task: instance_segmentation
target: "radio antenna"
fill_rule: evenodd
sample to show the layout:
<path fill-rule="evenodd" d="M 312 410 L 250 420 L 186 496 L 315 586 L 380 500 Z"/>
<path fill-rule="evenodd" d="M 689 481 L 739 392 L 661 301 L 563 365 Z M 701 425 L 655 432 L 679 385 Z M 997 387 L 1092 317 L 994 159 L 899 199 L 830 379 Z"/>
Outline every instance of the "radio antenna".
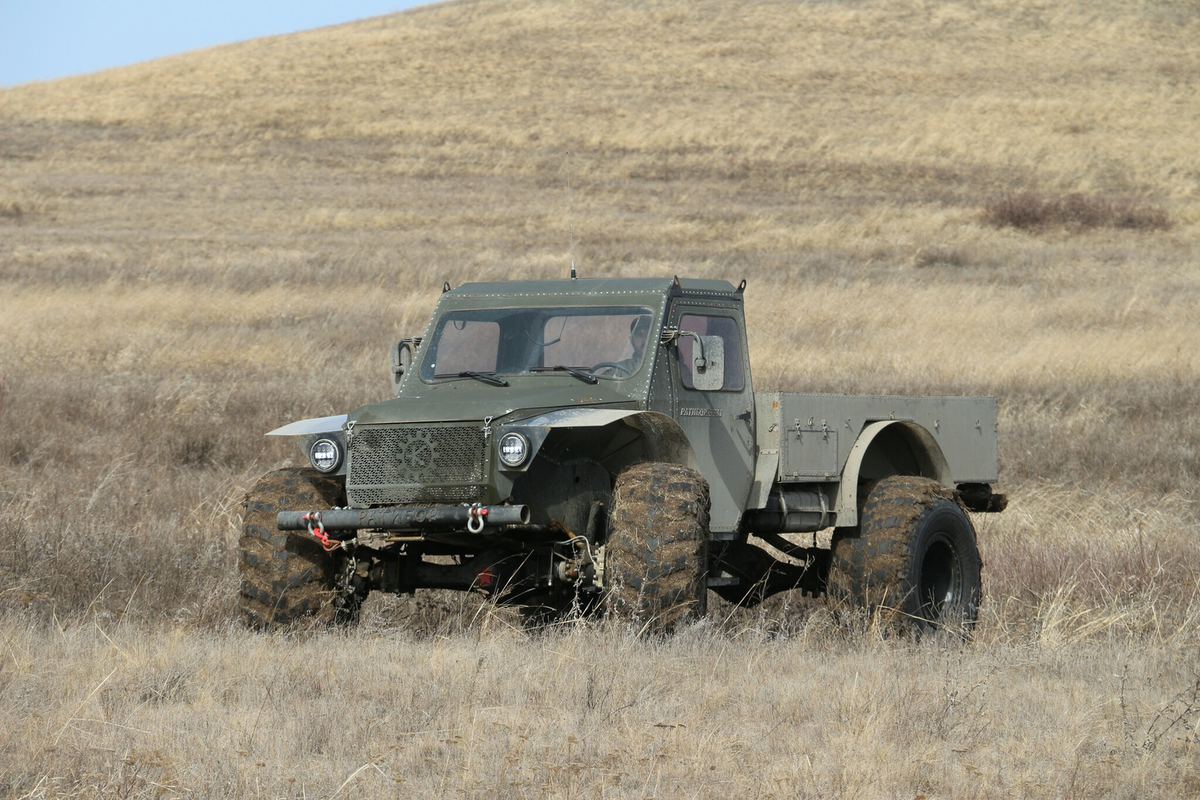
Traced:
<path fill-rule="evenodd" d="M 573 280 L 577 279 L 575 260 L 573 218 L 573 192 L 571 178 L 571 171 L 570 152 L 569 149 L 566 153 L 567 178 L 568 190 L 568 212 L 569 234 L 570 277 Z"/>

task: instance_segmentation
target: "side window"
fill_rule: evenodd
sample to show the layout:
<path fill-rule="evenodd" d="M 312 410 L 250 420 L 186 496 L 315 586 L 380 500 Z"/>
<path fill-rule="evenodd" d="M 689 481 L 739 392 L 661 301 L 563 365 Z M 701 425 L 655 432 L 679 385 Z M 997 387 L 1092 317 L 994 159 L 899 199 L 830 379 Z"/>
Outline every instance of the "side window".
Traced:
<path fill-rule="evenodd" d="M 723 341 L 724 351 L 724 378 L 722 390 L 739 391 L 744 388 L 744 372 L 739 327 L 735 319 L 728 317 L 685 314 L 681 317 L 679 327 L 681 331 L 689 331 L 704 337 L 718 337 Z M 681 381 L 686 388 L 694 390 L 693 373 L 694 358 L 697 354 L 695 338 L 689 336 L 678 339 L 679 364 Z"/>

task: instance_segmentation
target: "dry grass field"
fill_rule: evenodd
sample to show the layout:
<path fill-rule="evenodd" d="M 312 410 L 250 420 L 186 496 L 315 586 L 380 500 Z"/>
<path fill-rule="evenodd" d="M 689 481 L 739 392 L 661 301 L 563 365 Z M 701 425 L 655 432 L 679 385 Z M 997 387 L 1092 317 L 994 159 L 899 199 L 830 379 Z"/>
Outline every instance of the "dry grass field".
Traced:
<path fill-rule="evenodd" d="M 1010 797 L 1200 797 L 1200 442 L 1200 6 L 1193 0 L 909 0 L 576 2 L 541 0 L 460 0 L 348 25 L 222 47 L 87 76 L 0 90 L 0 738 L 0 797 L 1006 798 Z M 385 396 L 388 344 L 420 329 L 444 281 L 568 274 L 571 209 L 580 274 L 744 278 L 758 389 L 998 395 L 1003 489 L 1013 498 L 1005 514 L 977 516 L 986 599 L 975 641 L 897 641 L 823 603 L 790 599 L 750 613 L 725 608 L 670 641 L 649 641 L 601 623 L 527 634 L 505 613 L 466 598 L 373 599 L 360 629 L 257 635 L 233 618 L 240 496 L 256 476 L 295 454 L 259 434 L 293 419 L 336 413 Z"/>

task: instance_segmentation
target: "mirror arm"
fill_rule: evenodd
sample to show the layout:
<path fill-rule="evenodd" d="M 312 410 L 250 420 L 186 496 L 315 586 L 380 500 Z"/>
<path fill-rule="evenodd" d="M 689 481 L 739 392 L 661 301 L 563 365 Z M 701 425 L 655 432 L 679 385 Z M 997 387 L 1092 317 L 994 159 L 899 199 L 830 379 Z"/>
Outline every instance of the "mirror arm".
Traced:
<path fill-rule="evenodd" d="M 707 360 L 705 356 L 703 343 L 700 334 L 689 331 L 683 331 L 677 328 L 668 327 L 663 330 L 661 338 L 661 343 L 665 345 L 673 343 L 677 344 L 679 339 L 686 336 L 693 338 L 696 344 L 699 354 L 694 360 L 694 364 L 697 370 L 702 372 L 706 370 L 707 366 Z"/>
<path fill-rule="evenodd" d="M 680 336 L 688 336 L 693 338 L 696 344 L 698 354 L 694 359 L 694 364 L 698 372 L 702 372 L 706 370 L 707 366 L 707 360 L 705 356 L 703 342 L 701 337 L 698 333 L 687 331 L 682 331 Z"/>
<path fill-rule="evenodd" d="M 415 359 L 423 337 L 410 337 L 399 340 L 391 346 L 390 368 L 394 390 L 398 391 L 399 384 L 407 370 Z M 406 344 L 409 355 L 409 364 L 404 364 L 404 352 Z"/>

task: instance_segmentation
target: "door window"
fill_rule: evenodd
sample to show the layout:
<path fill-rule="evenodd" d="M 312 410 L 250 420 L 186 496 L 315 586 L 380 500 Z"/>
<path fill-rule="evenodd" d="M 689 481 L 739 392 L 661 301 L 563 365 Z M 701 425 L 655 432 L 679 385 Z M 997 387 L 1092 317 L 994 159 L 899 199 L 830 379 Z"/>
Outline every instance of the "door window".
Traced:
<path fill-rule="evenodd" d="M 712 337 L 720 340 L 724 364 L 713 363 L 713 367 L 723 370 L 722 391 L 741 391 L 744 387 L 744 374 L 739 325 L 735 319 L 728 317 L 685 314 L 680 318 L 679 331 L 694 333 L 705 339 Z M 680 375 L 683 385 L 689 389 L 697 389 L 694 373 L 700 352 L 695 337 L 681 335 L 677 342 L 678 347 Z"/>

